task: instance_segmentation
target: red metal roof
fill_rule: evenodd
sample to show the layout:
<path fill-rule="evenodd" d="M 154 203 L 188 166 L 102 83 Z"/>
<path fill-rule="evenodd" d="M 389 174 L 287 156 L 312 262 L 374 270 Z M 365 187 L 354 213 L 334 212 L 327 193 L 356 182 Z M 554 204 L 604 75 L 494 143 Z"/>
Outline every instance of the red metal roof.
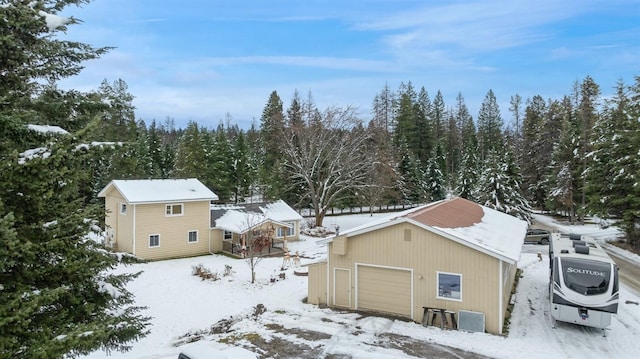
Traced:
<path fill-rule="evenodd" d="M 480 223 L 484 214 L 482 207 L 474 202 L 461 198 L 453 198 L 453 199 L 442 201 L 407 214 L 406 217 L 416 221 L 425 225 L 443 228 L 454 228 L 469 227 L 477 223 Z"/>

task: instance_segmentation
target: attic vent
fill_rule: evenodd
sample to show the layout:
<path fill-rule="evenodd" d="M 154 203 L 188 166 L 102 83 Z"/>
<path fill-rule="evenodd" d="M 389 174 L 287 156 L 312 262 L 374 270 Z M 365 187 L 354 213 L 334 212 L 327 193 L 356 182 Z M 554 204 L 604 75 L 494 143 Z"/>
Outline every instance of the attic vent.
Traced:
<path fill-rule="evenodd" d="M 575 247 L 579 245 L 582 246 L 586 245 L 586 242 L 582 240 L 576 240 L 572 242 L 572 246 Z"/>
<path fill-rule="evenodd" d="M 458 329 L 467 331 L 476 332 L 485 332 L 485 314 L 481 312 L 475 312 L 469 311 L 459 310 L 458 315 L 459 318 L 458 323 Z"/>
<path fill-rule="evenodd" d="M 411 241 L 411 229 L 404 229 L 404 241 Z"/>
<path fill-rule="evenodd" d="M 575 248 L 575 252 L 579 254 L 589 254 L 589 247 L 585 245 L 575 245 L 574 248 Z"/>

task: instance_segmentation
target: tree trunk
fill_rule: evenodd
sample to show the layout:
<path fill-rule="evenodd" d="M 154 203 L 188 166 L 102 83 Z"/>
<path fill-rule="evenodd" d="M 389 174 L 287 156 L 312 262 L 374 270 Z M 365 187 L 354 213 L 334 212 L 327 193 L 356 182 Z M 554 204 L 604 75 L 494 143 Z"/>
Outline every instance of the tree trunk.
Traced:
<path fill-rule="evenodd" d="M 320 227 L 323 225 L 323 221 L 326 214 L 326 211 L 322 210 L 323 211 L 316 211 L 315 218 L 315 225 L 316 227 Z"/>

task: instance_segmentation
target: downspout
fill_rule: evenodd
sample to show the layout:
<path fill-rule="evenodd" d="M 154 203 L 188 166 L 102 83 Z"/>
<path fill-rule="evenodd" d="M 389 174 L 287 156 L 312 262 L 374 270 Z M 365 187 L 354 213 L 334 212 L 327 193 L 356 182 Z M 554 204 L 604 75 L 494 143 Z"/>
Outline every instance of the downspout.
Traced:
<path fill-rule="evenodd" d="M 207 227 L 209 228 L 208 233 L 208 250 L 210 254 L 214 254 L 211 250 L 211 244 L 213 228 L 211 226 L 211 206 L 210 204 L 208 208 L 209 216 L 208 223 Z"/>
<path fill-rule="evenodd" d="M 504 317 L 503 308 L 503 292 L 504 288 L 503 275 L 502 265 L 503 261 L 499 259 L 498 263 L 499 281 L 499 294 L 498 298 L 499 302 L 498 304 L 499 310 L 498 322 L 499 320 L 498 327 L 498 333 L 500 336 L 503 330 Z"/>
<path fill-rule="evenodd" d="M 133 241 L 132 245 L 133 251 L 132 250 L 134 257 L 136 254 L 136 206 L 137 205 L 133 204 L 133 227 L 132 225 L 133 236 L 132 234 Z"/>
<path fill-rule="evenodd" d="M 330 257 L 331 251 L 329 249 L 330 245 L 332 249 L 332 246 L 333 242 L 327 244 L 327 255 L 326 284 L 326 297 L 325 299 L 327 307 L 330 307 L 330 301 L 329 303 L 330 293 L 329 289 L 330 287 Z"/>

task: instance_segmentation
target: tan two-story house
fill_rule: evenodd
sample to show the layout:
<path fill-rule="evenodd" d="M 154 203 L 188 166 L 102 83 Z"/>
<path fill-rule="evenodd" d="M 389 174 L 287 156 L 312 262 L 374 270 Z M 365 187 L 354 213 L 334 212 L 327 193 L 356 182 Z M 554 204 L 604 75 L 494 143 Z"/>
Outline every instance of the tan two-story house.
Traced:
<path fill-rule="evenodd" d="M 229 205 L 213 204 L 219 197 L 198 180 L 186 179 L 113 180 L 97 195 L 105 200 L 106 245 L 115 251 L 130 253 L 140 258 L 154 260 L 193 256 L 225 252 L 235 255 L 239 254 L 248 238 L 258 235 L 267 236 L 272 245 L 265 249 L 265 254 L 272 254 L 285 249 L 287 241 L 299 240 L 300 225 L 303 218 L 282 200 L 264 203 Z"/>

